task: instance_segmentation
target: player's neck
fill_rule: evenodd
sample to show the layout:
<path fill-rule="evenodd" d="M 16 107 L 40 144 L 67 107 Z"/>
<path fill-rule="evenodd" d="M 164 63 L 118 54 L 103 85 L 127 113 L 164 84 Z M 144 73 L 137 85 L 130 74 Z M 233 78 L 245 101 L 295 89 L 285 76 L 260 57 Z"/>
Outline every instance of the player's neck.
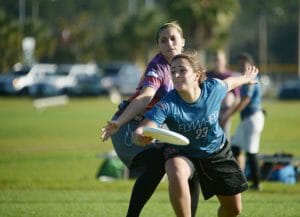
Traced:
<path fill-rule="evenodd" d="M 188 103 L 192 103 L 196 102 L 199 98 L 201 94 L 201 90 L 199 86 L 195 87 L 190 89 L 191 90 L 179 92 L 179 94 L 184 101 Z"/>

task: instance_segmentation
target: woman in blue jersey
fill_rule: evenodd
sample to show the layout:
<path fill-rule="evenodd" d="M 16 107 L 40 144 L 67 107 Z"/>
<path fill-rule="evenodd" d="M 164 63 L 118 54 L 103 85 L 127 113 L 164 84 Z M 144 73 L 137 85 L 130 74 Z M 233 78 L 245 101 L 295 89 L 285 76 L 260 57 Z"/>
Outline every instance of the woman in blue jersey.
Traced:
<path fill-rule="evenodd" d="M 241 94 L 241 101 L 237 105 L 226 111 L 223 117 L 225 121 L 234 114 L 240 112 L 241 121 L 237 128 L 235 133 L 232 139 L 232 150 L 241 168 L 244 172 L 245 166 L 245 162 L 246 160 L 243 152 L 245 152 L 248 163 L 249 161 L 249 166 L 251 177 L 253 184 L 248 188 L 255 190 L 261 190 L 260 181 L 260 172 L 259 168 L 258 155 L 260 142 L 260 138 L 264 125 L 265 117 L 262 108 L 262 91 L 260 83 L 257 77 L 257 85 L 243 85 L 240 92 Z M 242 53 L 238 55 L 238 63 L 241 72 L 250 65 L 254 65 L 254 61 L 251 55 L 247 53 Z"/>
<path fill-rule="evenodd" d="M 131 171 L 140 170 L 144 171 L 138 178 L 134 185 L 128 210 L 127 216 L 134 217 L 139 215 L 144 205 L 149 199 L 165 173 L 164 165 L 165 161 L 161 148 L 152 146 L 144 147 L 135 146 L 132 141 L 132 134 L 143 118 L 144 113 L 152 107 L 173 88 L 173 84 L 170 69 L 170 62 L 174 56 L 182 52 L 185 42 L 181 27 L 175 22 L 163 24 L 157 31 L 156 40 L 159 52 L 150 62 L 142 78 L 135 94 L 127 100 L 119 105 L 119 109 L 112 119 L 102 130 L 101 138 L 104 141 L 111 137 L 113 145 L 118 156 L 122 161 Z M 197 177 L 190 181 L 191 196 L 193 201 L 191 207 L 193 215 L 195 214 L 198 200 L 199 188 Z"/>
<path fill-rule="evenodd" d="M 236 87 L 246 83 L 252 83 L 258 72 L 257 68 L 253 66 L 249 67 L 243 76 L 233 77 L 228 78 L 223 81 L 216 79 L 206 79 L 205 71 L 199 63 L 194 55 L 183 54 L 179 54 L 172 59 L 171 66 L 171 72 L 175 90 L 170 92 L 145 115 L 146 118 L 136 130 L 134 136 L 135 143 L 142 146 L 148 144 L 153 139 L 143 135 L 143 127 L 157 127 L 166 122 L 169 129 L 177 132 L 189 138 L 190 144 L 186 146 L 178 146 L 170 144 L 165 146 L 165 152 L 166 162 L 165 166 L 169 181 L 169 195 L 174 210 L 177 216 L 191 216 L 190 207 L 189 189 L 187 184 L 189 179 L 195 171 L 197 172 L 204 198 L 208 199 L 214 195 L 216 195 L 220 203 L 218 211 L 218 216 L 236 216 L 240 214 L 242 205 L 241 202 L 241 193 L 248 188 L 247 183 L 243 174 L 235 160 L 227 142 L 225 135 L 218 122 L 220 108 L 223 99 L 229 91 Z"/>

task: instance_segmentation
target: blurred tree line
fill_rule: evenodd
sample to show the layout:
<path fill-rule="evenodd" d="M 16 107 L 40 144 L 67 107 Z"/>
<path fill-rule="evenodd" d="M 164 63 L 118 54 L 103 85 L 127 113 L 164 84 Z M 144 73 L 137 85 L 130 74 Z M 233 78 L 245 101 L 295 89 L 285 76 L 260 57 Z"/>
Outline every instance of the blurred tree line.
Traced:
<path fill-rule="evenodd" d="M 201 51 L 208 53 L 221 48 L 225 49 L 233 55 L 242 50 L 251 52 L 258 60 L 260 50 L 258 46 L 260 38 L 259 25 L 260 16 L 266 17 L 268 58 L 264 61 L 274 61 L 286 63 L 297 63 L 297 42 L 298 2 L 294 0 L 289 1 L 281 0 L 272 0 L 266 1 L 254 0 L 250 1 L 244 0 L 176 0 L 115 0 L 111 1 L 99 0 L 1 0 L 0 7 L 0 47 L 1 51 L 0 66 L 1 72 L 5 71 L 13 66 L 17 62 L 23 62 L 22 45 L 22 39 L 29 36 L 34 37 L 36 41 L 35 58 L 37 62 L 45 62 L 66 63 L 95 61 L 100 62 L 111 60 L 130 60 L 144 64 L 155 51 L 155 34 L 158 27 L 165 22 L 177 20 L 183 28 L 187 42 L 186 48 Z"/>
<path fill-rule="evenodd" d="M 300 28 L 300 0 L 291 0 L 287 1 L 283 0 L 270 0 L 266 1 L 256 0 L 240 0 L 240 5 L 241 7 L 234 21 L 230 30 L 229 43 L 231 58 L 230 62 L 234 62 L 234 59 L 241 50 L 250 52 L 254 57 L 257 63 L 261 65 L 269 64 L 269 68 L 261 67 L 270 72 L 292 72 L 297 72 L 298 50 L 298 40 Z M 289 69 L 283 69 L 284 65 L 291 66 Z M 270 67 L 273 63 L 278 69 Z"/>

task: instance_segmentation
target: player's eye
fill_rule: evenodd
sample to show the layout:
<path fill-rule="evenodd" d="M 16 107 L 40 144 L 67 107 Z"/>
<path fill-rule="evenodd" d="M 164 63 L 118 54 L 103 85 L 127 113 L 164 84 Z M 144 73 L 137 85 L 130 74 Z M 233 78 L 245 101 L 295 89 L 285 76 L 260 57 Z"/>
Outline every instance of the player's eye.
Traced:
<path fill-rule="evenodd" d="M 183 75 L 187 72 L 187 70 L 183 68 L 180 70 L 180 74 Z"/>
<path fill-rule="evenodd" d="M 167 41 L 166 38 L 162 38 L 160 41 L 161 43 L 165 43 Z"/>
<path fill-rule="evenodd" d="M 173 76 L 176 74 L 176 70 L 171 70 L 172 77 Z"/>

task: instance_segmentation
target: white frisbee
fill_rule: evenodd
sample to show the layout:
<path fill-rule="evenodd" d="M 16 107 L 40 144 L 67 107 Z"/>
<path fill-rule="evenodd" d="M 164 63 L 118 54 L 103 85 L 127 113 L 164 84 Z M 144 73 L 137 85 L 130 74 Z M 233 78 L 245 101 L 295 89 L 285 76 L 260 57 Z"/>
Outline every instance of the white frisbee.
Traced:
<path fill-rule="evenodd" d="M 151 137 L 162 142 L 168 143 L 176 145 L 188 145 L 189 143 L 189 139 L 186 137 L 176 132 L 169 130 L 161 128 L 144 127 L 143 130 L 144 135 Z"/>

